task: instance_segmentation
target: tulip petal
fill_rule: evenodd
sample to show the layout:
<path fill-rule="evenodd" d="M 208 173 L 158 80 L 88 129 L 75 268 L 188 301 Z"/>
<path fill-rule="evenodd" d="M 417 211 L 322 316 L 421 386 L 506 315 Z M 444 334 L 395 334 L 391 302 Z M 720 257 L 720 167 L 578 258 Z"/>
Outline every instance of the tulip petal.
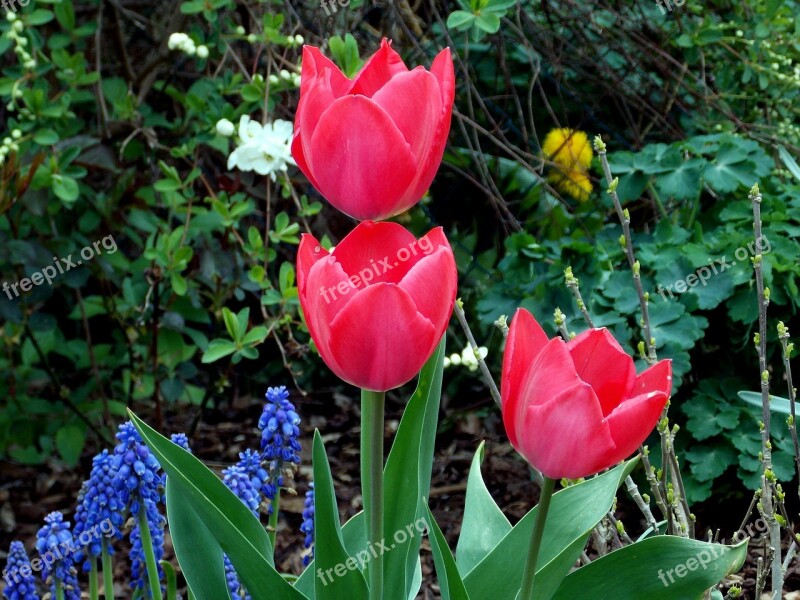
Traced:
<path fill-rule="evenodd" d="M 632 390 L 629 395 L 638 395 L 649 392 L 658 391 L 663 392 L 667 397 L 671 396 L 672 388 L 672 367 L 670 359 L 660 361 L 637 376 Z"/>
<path fill-rule="evenodd" d="M 452 251 L 449 247 L 439 247 L 436 251 L 420 260 L 403 278 L 399 284 L 400 288 L 408 292 L 415 304 L 418 311 L 433 323 L 439 333 L 443 333 L 451 316 L 455 300 L 457 287 L 457 273 L 455 261 Z"/>
<path fill-rule="evenodd" d="M 335 63 L 323 55 L 319 48 L 313 46 L 305 45 L 303 48 L 301 78 L 301 97 L 307 94 L 312 85 L 318 77 L 322 76 L 326 71 L 330 71 L 330 76 L 329 84 L 335 97 L 339 97 L 345 94 L 353 84 L 340 70 Z"/>
<path fill-rule="evenodd" d="M 568 348 L 574 362 L 576 371 L 581 379 L 592 386 L 600 402 L 603 414 L 607 415 L 628 396 L 633 386 L 636 374 L 633 360 L 622 348 L 606 328 L 586 330 L 568 343 Z"/>
<path fill-rule="evenodd" d="M 610 428 L 611 436 L 617 446 L 610 456 L 610 466 L 628 458 L 646 439 L 658 423 L 668 398 L 664 392 L 656 391 L 643 394 L 625 401 L 617 407 L 613 411 L 606 419 Z"/>
<path fill-rule="evenodd" d="M 305 289 L 305 284 L 307 276 L 311 268 L 316 262 L 329 255 L 328 251 L 322 247 L 318 240 L 312 234 L 302 234 L 297 256 L 297 281 L 299 294 L 303 294 Z"/>
<path fill-rule="evenodd" d="M 446 48 L 437 55 L 432 64 L 430 71 L 436 78 L 440 86 L 442 97 L 442 106 L 449 111 L 452 107 L 455 95 L 455 76 L 451 50 Z"/>
<path fill-rule="evenodd" d="M 455 76 L 452 58 L 449 48 L 439 53 L 433 63 L 430 71 L 439 83 L 442 96 L 442 114 L 435 132 L 432 138 L 433 142 L 429 145 L 427 154 L 417 156 L 418 166 L 417 176 L 409 189 L 408 199 L 415 201 L 422 197 L 430 186 L 440 166 L 450 131 L 453 105 L 455 93 Z"/>
<path fill-rule="evenodd" d="M 357 293 L 338 314 L 331 324 L 330 349 L 335 359 L 342 367 L 335 371 L 340 378 L 358 387 L 375 391 L 385 391 L 399 386 L 411 380 L 418 372 L 429 357 L 439 340 L 433 324 L 418 312 L 411 297 L 396 285 L 387 283 L 379 283 Z"/>
<path fill-rule="evenodd" d="M 370 98 L 393 77 L 408 70 L 399 54 L 391 48 L 390 42 L 384 38 L 379 49 L 365 64 L 356 76 L 349 93 L 363 95 Z"/>
<path fill-rule="evenodd" d="M 608 425 L 603 418 L 596 395 L 589 384 L 580 382 L 558 392 L 547 404 L 529 405 L 522 419 L 518 435 L 520 440 L 519 451 L 530 463 L 548 477 L 556 479 L 565 477 L 575 479 L 590 475 L 610 466 L 616 462 L 610 459 L 615 448 Z"/>
<path fill-rule="evenodd" d="M 387 283 L 398 283 L 418 261 L 422 254 L 417 248 L 418 241 L 410 232 L 397 223 L 364 221 L 345 237 L 334 249 L 333 254 L 348 275 L 358 275 L 364 284 Z M 411 256 L 407 260 L 401 261 L 407 254 Z"/>
<path fill-rule="evenodd" d="M 506 430 L 512 444 L 517 447 L 516 434 L 516 429 L 513 424 L 519 411 L 518 406 L 522 399 L 522 392 L 525 386 L 526 377 L 538 356 L 549 340 L 544 332 L 530 312 L 524 309 L 518 309 L 512 320 L 508 335 L 503 359 L 501 388 L 502 410 Z"/>
<path fill-rule="evenodd" d="M 373 100 L 386 111 L 404 136 L 419 164 L 420 159 L 426 159 L 434 142 L 442 116 L 442 108 L 440 90 L 436 77 L 420 66 L 412 70 L 395 76 L 390 81 L 374 94 Z"/>
<path fill-rule="evenodd" d="M 316 79 L 314 83 L 309 85 L 308 93 L 301 96 L 296 113 L 295 124 L 295 133 L 292 143 L 292 153 L 296 163 L 301 170 L 309 179 L 314 187 L 320 189 L 313 175 L 314 149 L 310 142 L 322 115 L 332 105 L 336 98 L 331 88 L 331 72 L 329 68 Z"/>
<path fill-rule="evenodd" d="M 409 145 L 385 111 L 371 100 L 360 96 L 346 96 L 336 100 L 323 114 L 314 132 L 310 146 L 314 149 L 310 164 L 318 184 L 317 189 L 339 210 L 360 220 L 387 218 L 407 208 L 397 206 L 416 172 L 416 164 Z"/>

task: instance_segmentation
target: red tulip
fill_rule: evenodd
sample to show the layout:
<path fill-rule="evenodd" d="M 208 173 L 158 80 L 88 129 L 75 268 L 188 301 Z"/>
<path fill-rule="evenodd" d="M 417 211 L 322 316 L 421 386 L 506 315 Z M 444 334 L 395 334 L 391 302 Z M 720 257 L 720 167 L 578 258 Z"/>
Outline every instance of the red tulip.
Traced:
<path fill-rule="evenodd" d="M 365 221 L 360 224 L 329 254 L 312 235 L 303 235 L 298 254 L 297 273 L 299 297 L 310 333 L 324 361 L 343 380 L 359 387 L 374 391 L 386 391 L 406 383 L 416 375 L 441 339 L 453 310 L 457 284 L 456 264 L 452 250 L 441 228 L 436 228 L 418 240 L 399 224 Z"/>
<path fill-rule="evenodd" d="M 634 453 L 657 424 L 671 392 L 672 372 L 670 360 L 662 360 L 637 376 L 633 361 L 605 328 L 587 330 L 566 343 L 559 337 L 550 340 L 530 313 L 521 308 L 516 314 L 509 330 L 502 371 L 502 411 L 505 428 L 512 444 L 530 463 L 549 478 L 581 478 L 611 467 Z"/>
<path fill-rule="evenodd" d="M 383 40 L 381 46 L 351 81 L 317 47 L 305 46 L 303 52 L 300 100 L 296 115 L 292 154 L 298 166 L 322 195 L 339 210 L 359 220 L 383 220 L 407 210 L 420 200 L 430 185 L 441 162 L 449 131 L 455 89 L 454 70 L 449 49 L 443 50 L 435 59 L 429 72 L 420 66 L 410 71 L 387 41 Z"/>

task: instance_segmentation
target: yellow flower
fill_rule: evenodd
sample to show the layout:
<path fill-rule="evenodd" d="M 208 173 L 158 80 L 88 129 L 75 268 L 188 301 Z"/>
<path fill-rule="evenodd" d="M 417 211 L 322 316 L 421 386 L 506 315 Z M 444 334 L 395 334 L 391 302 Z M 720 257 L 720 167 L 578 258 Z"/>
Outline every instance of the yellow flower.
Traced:
<path fill-rule="evenodd" d="M 542 147 L 545 159 L 553 163 L 553 169 L 547 176 L 547 180 L 558 190 L 571 196 L 581 202 L 586 201 L 594 188 L 588 176 L 588 168 L 592 161 L 593 153 L 586 133 L 567 128 L 558 128 L 550 131 L 546 137 Z"/>

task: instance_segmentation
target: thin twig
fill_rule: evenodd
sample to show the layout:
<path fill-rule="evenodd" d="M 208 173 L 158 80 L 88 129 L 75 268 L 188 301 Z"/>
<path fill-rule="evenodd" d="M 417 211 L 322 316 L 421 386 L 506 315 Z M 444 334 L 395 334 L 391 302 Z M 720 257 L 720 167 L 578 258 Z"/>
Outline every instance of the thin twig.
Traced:
<path fill-rule="evenodd" d="M 762 488 L 761 509 L 770 532 L 769 541 L 772 552 L 771 569 L 772 573 L 771 582 L 772 599 L 780 600 L 783 586 L 783 575 L 781 565 L 781 544 L 780 527 L 775 515 L 775 501 L 773 497 L 773 487 L 775 479 L 771 457 L 771 415 L 769 391 L 770 376 L 767 367 L 767 310 L 770 299 L 770 290 L 764 286 L 763 273 L 763 256 L 761 252 L 763 245 L 761 214 L 761 196 L 758 183 L 751 190 L 749 195 L 753 208 L 754 228 L 756 255 L 752 257 L 752 261 L 756 282 L 758 304 L 759 332 L 755 337 L 759 363 L 759 377 L 762 397 L 761 450 L 762 474 Z"/>

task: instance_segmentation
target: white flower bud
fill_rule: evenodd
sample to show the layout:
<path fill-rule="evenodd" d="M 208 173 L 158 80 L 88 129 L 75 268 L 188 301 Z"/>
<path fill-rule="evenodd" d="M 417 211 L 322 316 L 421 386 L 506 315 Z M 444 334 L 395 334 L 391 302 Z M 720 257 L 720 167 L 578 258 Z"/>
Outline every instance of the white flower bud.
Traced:
<path fill-rule="evenodd" d="M 247 41 L 250 43 L 255 43 L 257 40 L 257 36 L 254 34 L 252 33 L 247 36 Z"/>
<path fill-rule="evenodd" d="M 22 33 L 24 29 L 24 23 L 20 20 L 18 20 L 13 23 L 12 27 L 14 31 L 18 33 Z"/>
<path fill-rule="evenodd" d="M 237 26 L 235 30 L 236 34 L 241 36 L 245 35 L 246 31 L 244 27 L 240 25 L 241 26 Z"/>
<path fill-rule="evenodd" d="M 8 22 L 12 22 L 12 23 L 17 20 L 17 18 L 16 14 L 12 11 L 8 11 L 6 15 L 6 18 Z"/>
<path fill-rule="evenodd" d="M 207 59 L 209 55 L 209 51 L 208 47 L 204 45 L 199 45 L 196 50 L 198 58 L 203 59 Z"/>
<path fill-rule="evenodd" d="M 304 39 L 302 35 L 298 34 L 296 35 L 295 35 L 294 39 L 297 44 L 300 45 L 304 43 Z"/>
<path fill-rule="evenodd" d="M 23 136 L 21 130 L 17 129 L 14 129 L 12 132 L 12 138 L 14 139 L 18 139 Z"/>
<path fill-rule="evenodd" d="M 229 137 L 233 135 L 235 131 L 235 126 L 230 120 L 223 118 L 217 122 L 216 126 L 216 130 L 218 134 L 225 137 Z"/>
<path fill-rule="evenodd" d="M 291 75 L 288 70 L 284 69 L 282 69 L 279 74 L 281 78 L 285 80 L 289 80 L 291 77 Z"/>

